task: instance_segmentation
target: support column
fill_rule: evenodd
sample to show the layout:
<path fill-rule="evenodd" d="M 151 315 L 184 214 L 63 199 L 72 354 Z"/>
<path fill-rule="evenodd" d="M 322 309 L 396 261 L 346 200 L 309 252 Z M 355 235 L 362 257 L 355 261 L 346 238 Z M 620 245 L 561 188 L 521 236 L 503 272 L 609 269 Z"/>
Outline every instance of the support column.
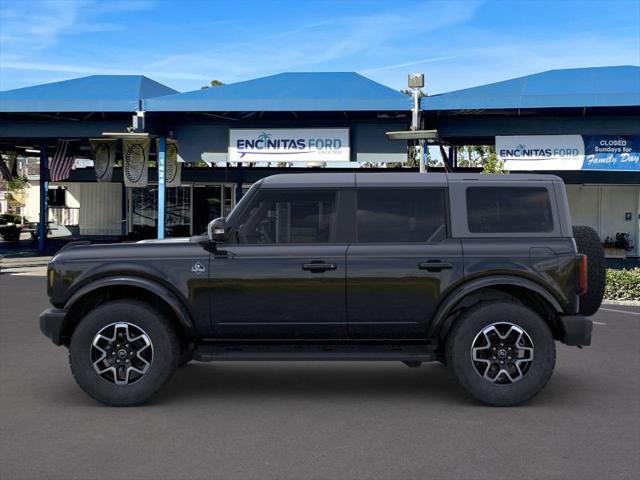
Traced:
<path fill-rule="evenodd" d="M 237 165 L 236 174 L 236 204 L 240 201 L 243 195 L 242 189 L 243 181 L 243 166 L 242 162 L 238 162 Z"/>
<path fill-rule="evenodd" d="M 46 144 L 42 143 L 40 147 L 39 184 L 40 182 L 40 206 L 38 230 L 38 249 L 40 254 L 44 255 L 46 251 L 48 218 L 48 188 L 49 170 Z"/>
<path fill-rule="evenodd" d="M 165 226 L 166 204 L 166 137 L 160 137 L 158 144 L 157 161 L 158 183 L 158 196 L 157 229 L 157 239 L 165 239 Z"/>

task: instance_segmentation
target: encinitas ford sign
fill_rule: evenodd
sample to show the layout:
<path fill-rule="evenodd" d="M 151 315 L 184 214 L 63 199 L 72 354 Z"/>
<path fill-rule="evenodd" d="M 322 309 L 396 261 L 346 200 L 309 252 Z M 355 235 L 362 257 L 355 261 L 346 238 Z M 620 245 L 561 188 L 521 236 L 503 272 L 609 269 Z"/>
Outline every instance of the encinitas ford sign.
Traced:
<path fill-rule="evenodd" d="M 228 153 L 228 162 L 270 162 L 315 161 L 329 162 L 350 160 L 349 128 L 322 128 L 320 129 L 230 129 L 230 133 Z"/>
<path fill-rule="evenodd" d="M 505 169 L 510 171 L 569 170 L 601 170 L 640 171 L 640 136 L 582 135 L 541 135 L 537 136 L 496 136 L 496 154 L 505 163 Z"/>
<path fill-rule="evenodd" d="M 523 170 L 533 171 L 538 170 L 581 170 L 583 162 L 585 150 L 583 138 L 579 135 L 537 135 L 533 136 L 496 136 L 496 155 L 505 163 L 505 169 L 512 171 Z"/>

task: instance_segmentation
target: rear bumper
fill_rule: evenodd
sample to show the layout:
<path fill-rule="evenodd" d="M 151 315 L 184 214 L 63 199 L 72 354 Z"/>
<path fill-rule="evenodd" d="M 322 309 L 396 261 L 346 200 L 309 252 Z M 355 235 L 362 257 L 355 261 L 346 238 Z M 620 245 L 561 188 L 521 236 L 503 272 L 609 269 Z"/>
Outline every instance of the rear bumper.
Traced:
<path fill-rule="evenodd" d="M 572 315 L 568 316 L 559 316 L 560 330 L 560 336 L 559 340 L 564 343 L 571 346 L 587 346 L 591 344 L 591 340 L 593 324 L 591 320 L 581 315 Z"/>
<path fill-rule="evenodd" d="M 39 317 L 40 329 L 43 334 L 52 340 L 55 345 L 62 345 L 64 339 L 62 336 L 65 319 L 67 314 L 66 310 L 55 308 L 49 308 L 41 313 Z"/>

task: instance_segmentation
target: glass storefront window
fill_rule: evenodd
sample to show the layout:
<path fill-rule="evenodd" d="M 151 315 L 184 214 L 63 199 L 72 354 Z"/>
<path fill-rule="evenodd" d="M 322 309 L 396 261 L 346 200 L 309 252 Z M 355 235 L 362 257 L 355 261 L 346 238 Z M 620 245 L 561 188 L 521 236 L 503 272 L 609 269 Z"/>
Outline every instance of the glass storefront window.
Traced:
<path fill-rule="evenodd" d="M 131 188 L 131 208 L 130 231 L 134 239 L 148 239 L 157 237 L 157 195 L 158 191 L 156 186 L 149 186 L 145 188 Z M 166 192 L 166 198 L 165 237 L 176 237 L 189 236 L 191 231 L 191 186 L 168 188 Z"/>
<path fill-rule="evenodd" d="M 166 218 L 165 222 L 166 228 L 166 237 L 185 237 L 191 235 L 191 187 L 181 187 L 167 188 L 166 199 Z"/>
<path fill-rule="evenodd" d="M 227 216 L 233 208 L 234 202 L 233 194 L 234 188 L 231 186 L 224 186 L 223 207 L 223 211 L 222 215 Z"/>
<path fill-rule="evenodd" d="M 235 185 L 228 185 L 219 184 L 200 186 L 184 186 L 166 189 L 166 204 L 165 237 L 181 237 L 205 233 L 208 222 L 218 217 L 227 216 L 235 205 Z M 129 223 L 129 231 L 133 239 L 149 239 L 157 237 L 157 186 L 151 185 L 145 188 L 130 188 Z M 249 185 L 243 185 L 243 189 L 248 189 Z"/>
<path fill-rule="evenodd" d="M 134 239 L 148 239 L 157 237 L 157 187 L 153 186 L 149 186 L 145 188 L 130 188 L 130 207 L 131 211 L 130 222 L 130 231 Z"/>

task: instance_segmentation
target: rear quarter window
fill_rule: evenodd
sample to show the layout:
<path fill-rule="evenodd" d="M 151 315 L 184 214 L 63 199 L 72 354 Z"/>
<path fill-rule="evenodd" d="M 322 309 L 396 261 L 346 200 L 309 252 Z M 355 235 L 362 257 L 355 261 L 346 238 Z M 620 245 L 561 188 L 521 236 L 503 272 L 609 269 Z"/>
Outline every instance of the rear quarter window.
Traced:
<path fill-rule="evenodd" d="M 466 198 L 468 229 L 473 233 L 537 233 L 550 232 L 554 230 L 553 217 L 548 189 L 541 187 L 492 187 L 470 187 L 466 189 Z"/>

